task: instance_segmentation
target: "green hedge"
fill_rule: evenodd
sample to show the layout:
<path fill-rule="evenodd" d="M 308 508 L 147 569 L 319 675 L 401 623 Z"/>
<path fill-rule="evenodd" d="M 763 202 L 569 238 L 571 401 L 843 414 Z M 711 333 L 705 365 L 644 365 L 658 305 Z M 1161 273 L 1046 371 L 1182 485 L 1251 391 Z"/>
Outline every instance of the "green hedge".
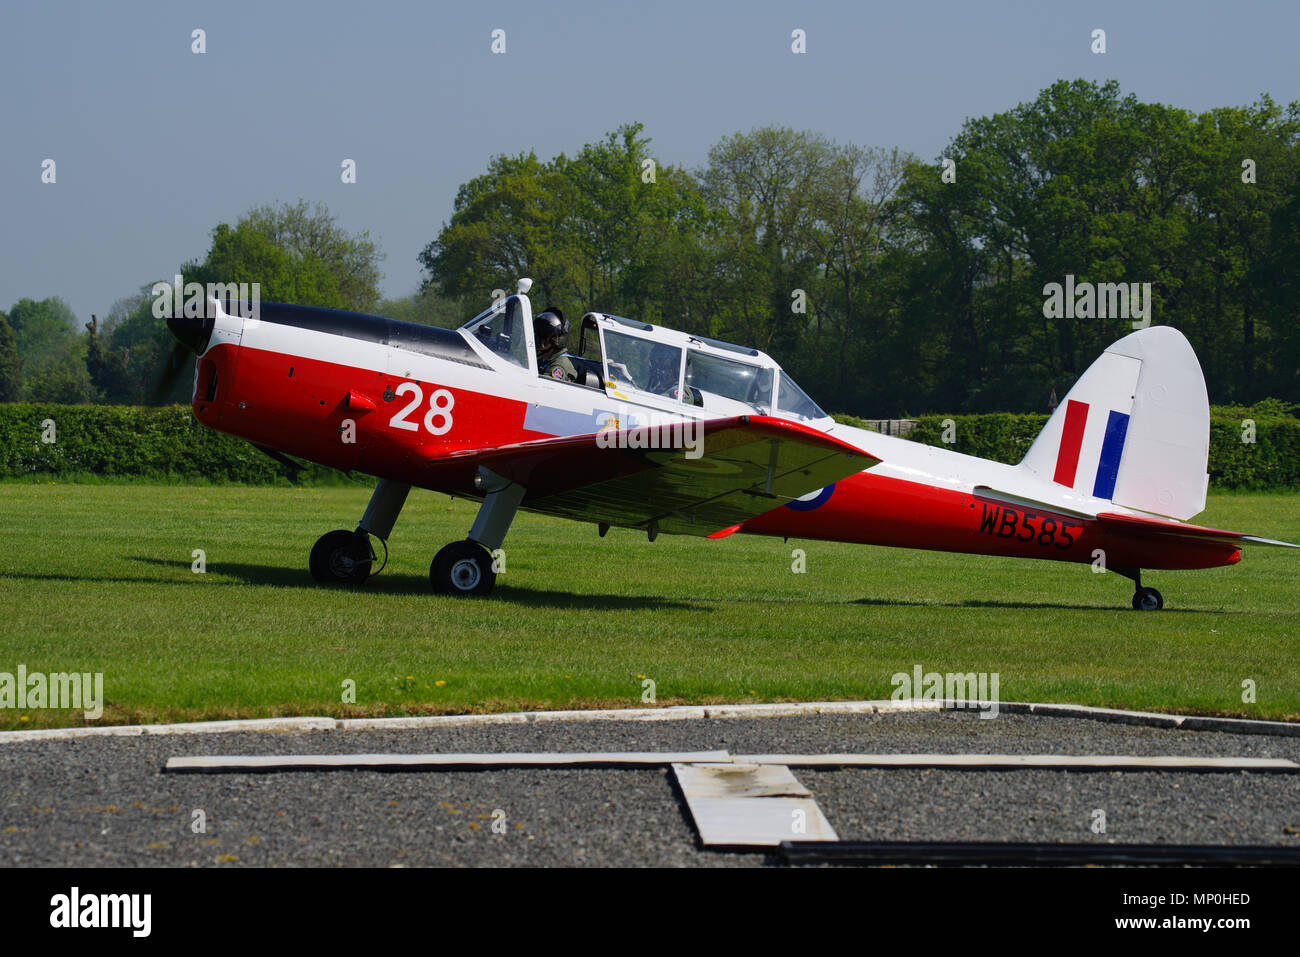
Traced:
<path fill-rule="evenodd" d="M 1276 402 L 1267 402 L 1251 408 L 1212 408 L 1209 465 L 1211 488 L 1257 490 L 1300 487 L 1300 419 L 1275 413 Z M 962 453 L 1012 464 L 1021 460 L 1049 418 L 1045 415 L 999 413 L 961 416 L 927 416 L 919 418 L 907 438 L 927 444 L 954 449 Z M 945 420 L 949 418 L 955 422 L 955 443 L 945 444 L 942 440 Z M 1243 441 L 1243 422 L 1250 418 L 1255 424 L 1254 443 Z M 855 425 L 864 424 L 853 416 L 836 416 L 836 420 Z"/>
<path fill-rule="evenodd" d="M 85 476 L 163 478 L 251 484 L 286 483 L 291 471 L 244 441 L 198 425 L 188 406 L 150 407 L 0 404 L 0 478 Z M 1212 409 L 1210 461 L 1211 488 L 1258 489 L 1300 487 L 1300 418 L 1276 414 L 1270 404 L 1247 409 Z M 942 442 L 945 416 L 921 416 L 909 439 L 1007 463 L 1019 462 L 1048 419 L 1042 415 L 985 414 L 954 417 L 956 441 L 949 446 Z M 313 464 L 293 479 L 307 483 L 348 481 L 339 473 Z M 1243 418 L 1255 422 L 1255 442 L 1242 442 Z M 44 420 L 54 420 L 56 442 L 43 442 Z M 844 414 L 836 419 L 849 424 L 864 425 L 862 420 Z"/>
<path fill-rule="evenodd" d="M 104 477 L 176 478 L 224 483 L 277 484 L 289 481 L 290 470 L 243 440 L 200 426 L 188 406 L 149 407 L 0 404 L 0 478 L 18 478 L 42 475 L 57 477 L 99 476 Z M 298 481 L 332 481 L 340 473 L 318 466 L 310 466 L 298 476 Z M 44 442 L 46 420 L 54 422 L 54 442 Z"/>

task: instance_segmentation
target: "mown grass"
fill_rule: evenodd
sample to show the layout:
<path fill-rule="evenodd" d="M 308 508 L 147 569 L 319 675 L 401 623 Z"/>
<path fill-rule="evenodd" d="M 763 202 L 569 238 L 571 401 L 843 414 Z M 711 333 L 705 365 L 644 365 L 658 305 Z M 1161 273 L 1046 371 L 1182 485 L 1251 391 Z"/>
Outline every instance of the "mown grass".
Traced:
<path fill-rule="evenodd" d="M 104 672 L 105 723 L 306 714 L 394 715 L 553 707 L 642 706 L 643 680 L 654 680 L 659 703 L 889 698 L 892 674 L 913 670 L 1000 673 L 1000 698 L 1273 718 L 1300 718 L 1300 553 L 1258 547 L 1236 567 L 1196 572 L 1151 572 L 1145 580 L 1165 593 L 1166 611 L 1144 615 L 1129 610 L 1130 582 L 1072 565 L 736 536 L 718 542 L 665 536 L 654 543 L 625 530 L 598 539 L 594 527 L 522 514 L 507 540 L 506 569 L 491 600 L 466 602 L 429 593 L 427 564 L 441 544 L 465 536 L 475 504 L 414 491 L 392 537 L 390 566 L 361 590 L 316 587 L 306 569 L 306 554 L 322 531 L 353 527 L 368 500 L 366 489 L 0 483 L 5 548 L 0 553 L 0 672 Z M 1216 495 L 1200 522 L 1300 541 L 1300 494 Z M 48 727 L 84 723 L 80 711 L 0 709 L 0 728 Z M 807 551 L 807 573 L 791 572 L 794 547 Z M 191 571 L 193 549 L 206 551 L 206 574 Z M 356 681 L 356 704 L 342 702 L 343 682 Z M 1257 702 L 1241 701 L 1245 680 L 1255 682 Z"/>

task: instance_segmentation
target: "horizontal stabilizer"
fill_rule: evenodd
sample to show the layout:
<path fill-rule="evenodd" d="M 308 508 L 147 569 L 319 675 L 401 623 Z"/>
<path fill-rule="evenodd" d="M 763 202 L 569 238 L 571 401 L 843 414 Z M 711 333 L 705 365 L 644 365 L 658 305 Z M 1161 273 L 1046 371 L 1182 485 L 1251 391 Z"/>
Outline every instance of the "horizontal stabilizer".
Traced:
<path fill-rule="evenodd" d="M 1300 545 L 1229 531 L 1162 519 L 1112 513 L 1100 513 L 1096 517 L 1103 525 L 1149 532 L 1162 536 L 1235 545 L 1248 544 L 1295 548 L 1300 548 Z"/>
<path fill-rule="evenodd" d="M 1094 514 L 1077 510 L 1061 505 L 1006 492 L 983 485 L 974 486 L 973 492 L 977 497 L 1022 509 L 1049 512 L 1084 519 L 1092 519 Z"/>

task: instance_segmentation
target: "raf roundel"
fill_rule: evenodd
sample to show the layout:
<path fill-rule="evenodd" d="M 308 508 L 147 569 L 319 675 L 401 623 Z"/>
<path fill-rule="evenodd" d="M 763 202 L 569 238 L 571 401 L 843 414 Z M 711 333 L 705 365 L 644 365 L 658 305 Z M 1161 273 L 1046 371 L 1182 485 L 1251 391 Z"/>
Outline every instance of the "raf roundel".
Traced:
<path fill-rule="evenodd" d="M 798 511 L 811 511 L 825 504 L 831 497 L 834 491 L 835 482 L 817 491 L 786 503 L 786 507 Z"/>

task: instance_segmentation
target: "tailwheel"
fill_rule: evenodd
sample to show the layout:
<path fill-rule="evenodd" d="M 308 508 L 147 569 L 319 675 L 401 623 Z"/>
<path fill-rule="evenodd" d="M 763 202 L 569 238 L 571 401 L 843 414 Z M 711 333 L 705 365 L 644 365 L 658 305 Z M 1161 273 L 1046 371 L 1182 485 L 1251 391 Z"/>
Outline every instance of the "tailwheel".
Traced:
<path fill-rule="evenodd" d="M 370 576 L 372 564 L 376 557 L 366 533 L 360 531 L 336 530 L 321 536 L 312 548 L 309 559 L 309 567 L 314 580 L 322 584 L 349 585 L 363 584 Z"/>
<path fill-rule="evenodd" d="M 1148 587 L 1140 587 L 1135 590 L 1132 600 L 1132 606 L 1134 610 L 1145 611 L 1158 611 L 1163 609 L 1163 599 L 1161 594 L 1158 590 Z"/>
<path fill-rule="evenodd" d="M 430 581 L 435 592 L 460 596 L 482 596 L 488 594 L 494 586 L 496 573 L 493 569 L 493 559 L 486 547 L 472 540 L 468 539 L 448 544 L 437 553 L 430 567 Z"/>

